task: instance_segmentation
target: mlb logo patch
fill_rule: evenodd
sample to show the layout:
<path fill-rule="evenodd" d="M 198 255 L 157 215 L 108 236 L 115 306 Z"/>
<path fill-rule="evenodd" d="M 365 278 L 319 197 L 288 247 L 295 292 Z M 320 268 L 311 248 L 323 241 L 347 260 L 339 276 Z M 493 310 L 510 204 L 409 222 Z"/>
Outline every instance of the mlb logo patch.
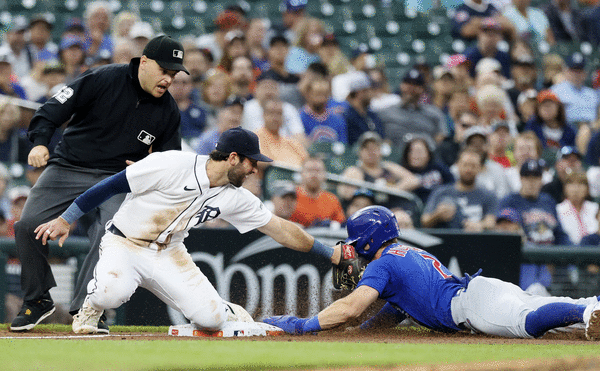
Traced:
<path fill-rule="evenodd" d="M 183 59 L 183 51 L 179 50 L 173 50 L 173 57 L 181 59 Z"/>
<path fill-rule="evenodd" d="M 142 130 L 139 134 L 137 138 L 138 140 L 147 145 L 151 145 L 155 139 L 155 136 L 152 135 L 144 130 Z"/>

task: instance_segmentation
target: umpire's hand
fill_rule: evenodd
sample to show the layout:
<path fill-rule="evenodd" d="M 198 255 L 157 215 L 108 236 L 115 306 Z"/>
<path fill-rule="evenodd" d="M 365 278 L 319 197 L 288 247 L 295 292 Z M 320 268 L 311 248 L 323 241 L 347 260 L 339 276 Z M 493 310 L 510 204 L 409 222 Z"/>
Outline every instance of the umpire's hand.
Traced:
<path fill-rule="evenodd" d="M 38 145 L 32 148 L 28 156 L 28 164 L 35 167 L 41 167 L 46 165 L 49 158 L 49 151 L 47 147 L 43 145 Z"/>
<path fill-rule="evenodd" d="M 69 235 L 70 230 L 70 226 L 68 222 L 64 219 L 61 216 L 51 221 L 40 225 L 34 230 L 34 233 L 37 233 L 36 240 L 42 239 L 42 243 L 45 245 L 48 239 L 55 240 L 60 237 L 58 244 L 61 248 L 64 242 Z"/>

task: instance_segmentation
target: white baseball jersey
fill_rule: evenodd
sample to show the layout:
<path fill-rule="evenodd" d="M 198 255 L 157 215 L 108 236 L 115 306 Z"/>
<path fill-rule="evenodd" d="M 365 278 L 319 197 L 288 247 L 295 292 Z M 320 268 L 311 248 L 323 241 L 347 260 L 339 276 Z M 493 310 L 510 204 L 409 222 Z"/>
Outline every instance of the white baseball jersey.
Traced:
<path fill-rule="evenodd" d="M 182 242 L 187 235 L 189 229 L 196 225 L 218 217 L 224 219 L 235 227 L 242 233 L 264 226 L 270 221 L 272 214 L 257 197 L 244 188 L 238 188 L 230 184 L 218 187 L 210 188 L 206 168 L 208 157 L 180 151 L 167 151 L 154 153 L 126 168 L 126 175 L 131 191 L 113 218 L 113 224 L 126 236 L 134 242 L 144 245 L 154 242 L 164 244 Z"/>

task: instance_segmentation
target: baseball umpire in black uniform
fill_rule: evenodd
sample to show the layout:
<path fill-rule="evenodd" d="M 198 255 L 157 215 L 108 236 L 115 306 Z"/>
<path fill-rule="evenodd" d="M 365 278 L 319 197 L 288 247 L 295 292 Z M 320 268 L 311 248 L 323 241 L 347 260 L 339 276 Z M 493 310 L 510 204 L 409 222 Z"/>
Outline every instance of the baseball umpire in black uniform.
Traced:
<path fill-rule="evenodd" d="M 34 229 L 40 224 L 56 218 L 83 192 L 100 181 L 124 169 L 129 161 L 139 161 L 151 152 L 181 149 L 180 126 L 180 110 L 167 90 L 179 71 L 189 72 L 183 66 L 184 51 L 180 43 L 166 36 L 159 36 L 148 43 L 141 58 L 133 58 L 129 65 L 114 64 L 87 71 L 53 97 L 37 111 L 31 121 L 28 135 L 34 146 L 28 155 L 28 164 L 37 167 L 48 165 L 31 191 L 19 222 L 15 224 L 15 235 L 18 253 L 22 265 L 21 285 L 25 295 L 21 311 L 11 324 L 11 331 L 29 331 L 56 309 L 48 290 L 56 285 L 48 260 L 49 248 L 35 238 Z M 87 285 L 93 276 L 93 270 L 99 258 L 99 245 L 107 221 L 111 219 L 125 197 L 114 197 L 86 215 L 83 226 L 87 229 L 91 247 L 77 279 L 70 312 L 78 312 L 87 293 Z M 47 146 L 55 130 L 68 120 L 69 122 L 51 158 Z M 101 320 L 99 332 L 108 333 L 108 326 Z"/>

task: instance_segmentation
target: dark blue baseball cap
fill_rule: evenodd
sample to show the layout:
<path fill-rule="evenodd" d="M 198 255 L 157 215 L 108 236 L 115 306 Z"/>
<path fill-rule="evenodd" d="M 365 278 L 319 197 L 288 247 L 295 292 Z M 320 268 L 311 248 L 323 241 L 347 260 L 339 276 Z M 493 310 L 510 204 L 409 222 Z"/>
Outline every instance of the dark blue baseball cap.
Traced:
<path fill-rule="evenodd" d="M 566 65 L 571 69 L 578 69 L 580 70 L 585 69 L 586 63 L 586 61 L 584 57 L 581 53 L 577 52 L 576 52 L 566 58 Z"/>
<path fill-rule="evenodd" d="M 521 224 L 521 218 L 519 214 L 516 209 L 512 208 L 504 208 L 497 213 L 496 217 L 497 221 L 503 220 L 507 220 L 513 223 Z"/>
<path fill-rule="evenodd" d="M 297 12 L 303 10 L 307 5 L 307 0 L 284 0 L 281 5 L 282 10 L 288 12 Z"/>
<path fill-rule="evenodd" d="M 414 68 L 413 68 L 407 72 L 403 78 L 402 82 L 420 86 L 422 86 L 425 84 L 425 80 L 423 75 L 422 74 L 418 69 Z"/>
<path fill-rule="evenodd" d="M 528 159 L 521 167 L 520 172 L 520 176 L 533 176 L 540 177 L 542 176 L 545 164 L 544 164 L 543 160 Z"/>
<path fill-rule="evenodd" d="M 565 157 L 573 154 L 577 156 L 581 161 L 582 157 L 578 150 L 575 146 L 564 146 L 557 152 L 557 156 L 556 161 L 560 160 Z"/>
<path fill-rule="evenodd" d="M 260 153 L 259 140 L 257 135 L 251 131 L 239 127 L 238 127 L 227 130 L 222 133 L 216 146 L 216 150 L 226 153 L 236 152 L 236 153 L 257 161 L 272 162 L 273 160 Z"/>

